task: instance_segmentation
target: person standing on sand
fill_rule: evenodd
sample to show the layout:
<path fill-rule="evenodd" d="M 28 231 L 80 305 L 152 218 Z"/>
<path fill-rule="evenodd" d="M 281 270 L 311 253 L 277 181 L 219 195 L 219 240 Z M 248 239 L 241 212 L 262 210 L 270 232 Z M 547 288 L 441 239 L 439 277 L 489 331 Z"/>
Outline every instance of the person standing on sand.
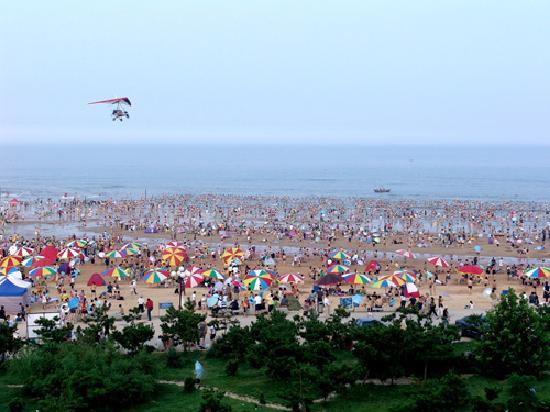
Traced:
<path fill-rule="evenodd" d="M 471 296 L 473 287 L 473 282 L 470 276 L 468 279 L 468 285 L 469 293 Z"/>
<path fill-rule="evenodd" d="M 140 313 L 144 313 L 144 304 L 145 302 L 142 296 L 140 296 L 137 301 L 138 305 L 138 309 Z"/>
<path fill-rule="evenodd" d="M 154 306 L 153 301 L 149 298 L 148 297 L 145 303 L 145 307 L 147 312 L 147 316 L 149 321 L 152 321 L 152 313 Z"/>
<path fill-rule="evenodd" d="M 136 279 L 132 279 L 131 286 L 132 292 L 130 293 L 134 294 L 137 294 L 137 284 Z"/>

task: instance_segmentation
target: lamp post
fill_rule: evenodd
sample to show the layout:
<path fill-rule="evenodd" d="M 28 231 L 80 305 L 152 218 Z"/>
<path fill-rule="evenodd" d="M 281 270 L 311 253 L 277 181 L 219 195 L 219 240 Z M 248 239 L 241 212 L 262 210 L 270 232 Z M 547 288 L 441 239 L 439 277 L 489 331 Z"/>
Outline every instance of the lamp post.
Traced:
<path fill-rule="evenodd" d="M 179 295 L 178 308 L 181 310 L 183 306 L 182 303 L 183 296 L 185 295 L 185 276 L 182 267 L 179 267 L 177 272 L 175 271 L 172 272 L 172 276 L 177 277 L 177 280 L 179 285 L 178 289 Z"/>

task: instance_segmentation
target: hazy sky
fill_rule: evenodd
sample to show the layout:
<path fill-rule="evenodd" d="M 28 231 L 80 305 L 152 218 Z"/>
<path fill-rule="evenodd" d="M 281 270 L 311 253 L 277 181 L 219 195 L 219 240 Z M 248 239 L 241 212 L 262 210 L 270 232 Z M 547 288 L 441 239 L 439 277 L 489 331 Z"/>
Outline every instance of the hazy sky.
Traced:
<path fill-rule="evenodd" d="M 0 1 L 0 142 L 161 142 L 251 142 L 449 144 L 548 144 L 550 136 L 550 0 L 522 0 L 423 1 L 415 0 L 345 1 L 302 0 L 86 1 L 4 1 Z M 110 121 L 110 106 L 87 106 L 88 101 L 124 96 L 132 99 L 131 119 L 122 123 Z"/>

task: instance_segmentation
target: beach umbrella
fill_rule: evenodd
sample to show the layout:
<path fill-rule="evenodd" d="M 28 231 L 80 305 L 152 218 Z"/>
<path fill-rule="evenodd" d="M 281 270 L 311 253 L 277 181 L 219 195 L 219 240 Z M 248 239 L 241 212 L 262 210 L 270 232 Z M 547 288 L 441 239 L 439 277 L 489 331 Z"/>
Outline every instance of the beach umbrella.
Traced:
<path fill-rule="evenodd" d="M 93 285 L 98 286 L 105 286 L 106 284 L 106 282 L 104 278 L 102 278 L 100 274 L 96 273 L 95 273 L 91 275 L 87 282 L 87 286 L 90 287 Z"/>
<path fill-rule="evenodd" d="M 272 279 L 270 278 L 265 278 L 253 276 L 248 276 L 242 281 L 249 290 L 257 290 L 266 289 L 271 285 Z"/>
<path fill-rule="evenodd" d="M 201 275 L 201 277 L 203 272 L 204 272 L 202 268 L 195 266 L 191 266 L 185 271 L 187 272 L 186 276 L 193 275 Z"/>
<path fill-rule="evenodd" d="M 198 274 L 188 274 L 190 275 L 186 275 L 184 279 L 186 289 L 187 288 L 193 288 L 201 286 L 202 283 L 204 279 L 202 275 Z"/>
<path fill-rule="evenodd" d="M 12 277 L 20 279 L 22 279 L 22 273 L 19 267 L 12 267 L 8 269 L 6 274 L 8 277 Z"/>
<path fill-rule="evenodd" d="M 330 255 L 330 258 L 334 260 L 339 260 L 350 259 L 350 256 L 345 253 L 341 251 L 337 252 L 336 252 Z"/>
<path fill-rule="evenodd" d="M 79 249 L 70 247 L 66 247 L 59 252 L 57 256 L 61 259 L 63 259 L 68 260 L 79 256 L 81 254 L 80 253 Z"/>
<path fill-rule="evenodd" d="M 345 274 L 347 275 L 342 275 L 342 278 L 345 282 L 355 284 L 366 284 L 371 282 L 371 279 L 365 275 L 361 274 Z"/>
<path fill-rule="evenodd" d="M 432 264 L 432 265 L 437 267 L 448 268 L 449 266 L 446 260 L 445 260 L 440 256 L 435 256 L 427 259 L 428 263 Z"/>
<path fill-rule="evenodd" d="M 45 278 L 53 276 L 57 274 L 57 270 L 55 267 L 47 266 L 43 266 L 45 267 L 40 267 L 32 269 L 29 271 L 29 275 L 34 278 L 40 278 L 45 277 Z"/>
<path fill-rule="evenodd" d="M 77 309 L 79 305 L 79 299 L 78 297 L 74 297 L 69 299 L 68 304 L 69 309 Z"/>
<path fill-rule="evenodd" d="M 377 261 L 373 259 L 366 265 L 365 270 L 366 272 L 370 271 L 374 272 L 376 271 L 378 266 L 378 262 Z"/>
<path fill-rule="evenodd" d="M 244 252 L 238 247 L 229 247 L 222 253 L 221 258 L 224 263 L 227 264 L 231 262 L 236 258 L 240 261 L 242 262 L 244 259 Z"/>
<path fill-rule="evenodd" d="M 34 256 L 30 256 L 26 258 L 23 259 L 21 264 L 25 267 L 31 267 L 35 265 L 38 262 L 45 259 L 45 257 L 43 256 L 38 255 Z"/>
<path fill-rule="evenodd" d="M 412 271 L 403 269 L 400 269 L 393 272 L 393 276 L 396 276 L 402 279 L 406 282 L 414 282 L 416 279 L 416 273 Z"/>
<path fill-rule="evenodd" d="M 525 275 L 530 278 L 541 278 L 539 279 L 546 278 L 550 278 L 550 267 L 536 267 L 530 269 L 525 272 Z"/>
<path fill-rule="evenodd" d="M 398 287 L 398 285 L 393 282 L 389 279 L 380 279 L 372 282 L 370 285 L 371 288 L 375 288 L 379 289 L 381 288 Z"/>
<path fill-rule="evenodd" d="M 349 272 L 349 268 L 345 266 L 336 264 L 329 267 L 328 268 L 327 273 L 330 274 L 344 274 Z"/>
<path fill-rule="evenodd" d="M 66 247 L 77 248 L 83 248 L 87 246 L 88 244 L 89 243 L 85 240 L 81 239 L 77 240 L 74 240 L 66 244 Z"/>
<path fill-rule="evenodd" d="M 13 256 L 8 256 L 1 259 L 0 260 L 0 267 L 1 271 L 5 274 L 9 268 L 16 266 L 20 266 L 21 262 L 21 258 Z"/>
<path fill-rule="evenodd" d="M 223 281 L 224 277 L 217 269 L 211 268 L 212 269 L 208 269 L 202 272 L 202 276 L 205 278 L 219 279 Z"/>
<path fill-rule="evenodd" d="M 380 282 L 388 281 L 394 284 L 396 287 L 404 285 L 406 282 L 405 280 L 397 276 L 391 275 L 385 275 L 387 276 L 382 276 L 376 279 Z"/>
<path fill-rule="evenodd" d="M 122 257 L 125 257 L 137 255 L 141 253 L 140 250 L 140 249 L 129 247 L 125 248 L 123 248 L 119 249 L 119 252 Z"/>
<path fill-rule="evenodd" d="M 14 256 L 22 258 L 30 256 L 33 254 L 33 249 L 28 247 L 22 246 L 20 246 L 15 249 L 11 255 Z"/>
<path fill-rule="evenodd" d="M 127 249 L 141 250 L 142 246 L 144 246 L 140 243 L 134 242 L 130 243 L 127 243 L 123 245 L 120 249 L 120 250 Z"/>
<path fill-rule="evenodd" d="M 280 275 L 282 276 L 278 277 L 278 281 L 282 283 L 299 283 L 304 281 L 304 277 L 298 274 L 294 274 L 290 273 L 292 274 Z"/>
<path fill-rule="evenodd" d="M 179 248 L 184 249 L 184 245 L 179 243 L 176 241 L 172 241 L 167 243 L 163 246 L 166 248 Z"/>
<path fill-rule="evenodd" d="M 51 259 L 55 261 L 57 259 L 58 249 L 52 245 L 47 245 L 40 251 L 40 255 L 45 257 L 46 258 Z"/>
<path fill-rule="evenodd" d="M 129 276 L 127 272 L 125 270 L 118 266 L 107 269 L 100 274 L 103 276 L 108 276 L 113 278 L 122 279 L 123 279 Z"/>
<path fill-rule="evenodd" d="M 165 280 L 168 276 L 168 272 L 164 270 L 156 268 L 146 271 L 143 277 L 145 283 L 150 284 L 159 283 Z"/>
<path fill-rule="evenodd" d="M 340 275 L 336 274 L 326 274 L 326 275 L 322 277 L 317 281 L 317 285 L 322 286 L 333 286 L 338 284 L 342 282 L 342 278 Z"/>
<path fill-rule="evenodd" d="M 276 264 L 276 260 L 270 257 L 266 257 L 264 260 L 264 265 L 269 266 L 275 266 Z"/>
<path fill-rule="evenodd" d="M 406 258 L 410 258 L 415 259 L 416 257 L 416 255 L 410 251 L 408 250 L 403 249 L 399 249 L 394 252 Z"/>
<path fill-rule="evenodd" d="M 473 248 L 473 250 L 477 253 L 481 253 L 482 248 L 481 247 L 480 245 L 475 245 Z"/>
<path fill-rule="evenodd" d="M 123 256 L 119 250 L 114 249 L 109 252 L 105 254 L 105 257 L 112 258 L 110 259 L 117 258 L 122 258 Z"/>
<path fill-rule="evenodd" d="M 271 272 L 273 271 L 262 269 L 256 269 L 249 271 L 250 272 L 246 275 L 249 277 L 259 277 L 268 278 L 272 280 L 277 275 Z"/>
<path fill-rule="evenodd" d="M 179 248 L 166 248 L 162 254 L 162 258 L 168 266 L 177 266 L 186 259 L 186 254 L 184 250 Z"/>
<path fill-rule="evenodd" d="M 472 265 L 462 265 L 457 269 L 459 273 L 474 275 L 480 275 L 484 272 L 482 268 L 478 266 Z"/>

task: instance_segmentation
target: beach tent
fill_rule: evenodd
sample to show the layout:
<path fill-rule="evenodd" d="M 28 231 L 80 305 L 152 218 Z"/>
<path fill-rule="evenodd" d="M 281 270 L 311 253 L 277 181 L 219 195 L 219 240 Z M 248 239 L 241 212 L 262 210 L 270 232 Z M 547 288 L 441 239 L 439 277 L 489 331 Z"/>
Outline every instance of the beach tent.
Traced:
<path fill-rule="evenodd" d="M 407 298 L 413 297 L 415 298 L 419 298 L 420 296 L 418 289 L 415 284 L 411 282 L 407 282 L 405 285 L 404 290 L 404 296 Z"/>
<path fill-rule="evenodd" d="M 20 302 L 24 305 L 29 302 L 28 293 L 31 283 L 9 277 L 4 276 L 0 278 L 0 305 L 4 306 L 7 313 L 18 313 L 20 309 Z"/>
<path fill-rule="evenodd" d="M 93 285 L 98 286 L 105 286 L 106 284 L 106 282 L 99 273 L 95 273 L 93 274 L 92 274 L 87 283 L 87 284 L 89 287 Z"/>

